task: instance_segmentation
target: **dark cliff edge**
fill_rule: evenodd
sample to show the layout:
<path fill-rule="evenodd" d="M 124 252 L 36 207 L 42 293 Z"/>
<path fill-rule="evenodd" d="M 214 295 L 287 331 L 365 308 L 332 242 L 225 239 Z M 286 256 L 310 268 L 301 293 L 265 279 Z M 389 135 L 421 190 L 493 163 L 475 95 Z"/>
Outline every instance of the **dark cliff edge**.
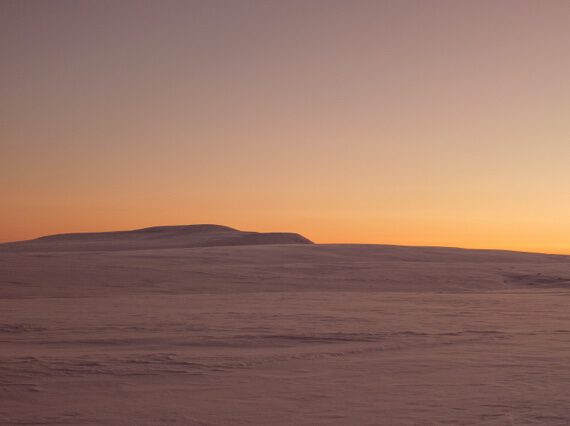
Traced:
<path fill-rule="evenodd" d="M 310 240 L 296 233 L 280 232 L 269 232 L 269 233 L 242 231 L 225 226 L 209 224 L 200 224 L 196 225 L 161 226 L 125 231 L 74 233 L 50 235 L 31 240 L 6 243 L 0 244 L 0 251 L 98 251 L 131 250 L 170 248 L 181 248 L 227 246 L 286 244 L 313 244 Z"/>

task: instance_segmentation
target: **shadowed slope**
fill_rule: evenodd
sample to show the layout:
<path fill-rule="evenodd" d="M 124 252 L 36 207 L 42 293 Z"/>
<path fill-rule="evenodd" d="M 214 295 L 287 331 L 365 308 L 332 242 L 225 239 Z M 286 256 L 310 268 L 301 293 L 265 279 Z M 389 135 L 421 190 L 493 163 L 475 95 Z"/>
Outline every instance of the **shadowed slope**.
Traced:
<path fill-rule="evenodd" d="M 42 237 L 33 240 L 10 243 L 0 244 L 0 250 L 43 251 L 96 251 L 177 248 L 276 244 L 312 244 L 312 242 L 299 234 L 291 233 L 264 233 L 240 231 L 226 226 L 205 224 L 197 225 L 167 226 L 152 227 L 128 231 L 59 234 Z"/>
<path fill-rule="evenodd" d="M 570 288 L 570 256 L 563 256 L 483 250 L 470 250 L 430 247 L 407 247 L 372 245 L 275 244 L 207 247 L 173 248 L 141 250 L 74 251 L 6 250 L 0 253 L 0 293 L 6 298 L 101 296 L 143 294 L 230 294 L 264 292 L 309 292 L 320 291 L 363 292 L 468 292 L 523 289 Z"/>

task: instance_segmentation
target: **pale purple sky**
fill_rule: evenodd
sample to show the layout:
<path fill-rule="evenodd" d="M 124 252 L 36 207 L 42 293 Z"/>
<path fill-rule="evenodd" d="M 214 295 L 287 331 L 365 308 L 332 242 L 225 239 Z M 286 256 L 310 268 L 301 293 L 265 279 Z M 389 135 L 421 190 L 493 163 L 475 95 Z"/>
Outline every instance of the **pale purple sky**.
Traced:
<path fill-rule="evenodd" d="M 20 239 L 53 232 L 114 229 L 182 223 L 215 222 L 246 229 L 299 231 L 318 241 L 383 242 L 513 248 L 570 252 L 570 55 L 570 1 L 493 0 L 353 1 L 3 1 L 0 5 L 0 46 L 2 50 L 0 180 L 2 195 L 0 240 Z"/>

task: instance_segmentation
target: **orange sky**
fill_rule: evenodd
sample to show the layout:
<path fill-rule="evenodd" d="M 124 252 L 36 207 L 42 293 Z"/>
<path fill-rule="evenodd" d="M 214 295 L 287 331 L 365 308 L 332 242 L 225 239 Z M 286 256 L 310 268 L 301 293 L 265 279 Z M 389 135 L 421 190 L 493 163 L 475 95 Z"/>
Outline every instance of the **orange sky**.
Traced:
<path fill-rule="evenodd" d="M 10 0 L 0 3 L 0 45 L 2 53 L 0 152 L 0 241 L 24 239 L 51 233 L 123 229 L 169 224 L 218 223 L 248 230 L 297 231 L 316 241 L 466 246 L 570 253 L 570 2 L 565 0 L 279 1 L 28 1 Z"/>

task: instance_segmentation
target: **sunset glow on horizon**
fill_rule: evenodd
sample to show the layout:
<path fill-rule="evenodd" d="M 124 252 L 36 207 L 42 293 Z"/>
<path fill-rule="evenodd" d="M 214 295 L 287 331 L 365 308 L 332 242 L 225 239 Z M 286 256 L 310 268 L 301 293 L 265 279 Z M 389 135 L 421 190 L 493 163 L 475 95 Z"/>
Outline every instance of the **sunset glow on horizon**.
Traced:
<path fill-rule="evenodd" d="M 252 231 L 292 231 L 319 243 L 371 243 L 521 250 L 570 254 L 570 2 L 518 0 L 342 1 L 50 1 L 4 1 L 0 6 L 0 44 L 3 55 L 2 77 L 0 182 L 1 186 L 0 242 L 27 239 L 53 233 L 133 229 L 158 225 L 214 223 Z"/>

